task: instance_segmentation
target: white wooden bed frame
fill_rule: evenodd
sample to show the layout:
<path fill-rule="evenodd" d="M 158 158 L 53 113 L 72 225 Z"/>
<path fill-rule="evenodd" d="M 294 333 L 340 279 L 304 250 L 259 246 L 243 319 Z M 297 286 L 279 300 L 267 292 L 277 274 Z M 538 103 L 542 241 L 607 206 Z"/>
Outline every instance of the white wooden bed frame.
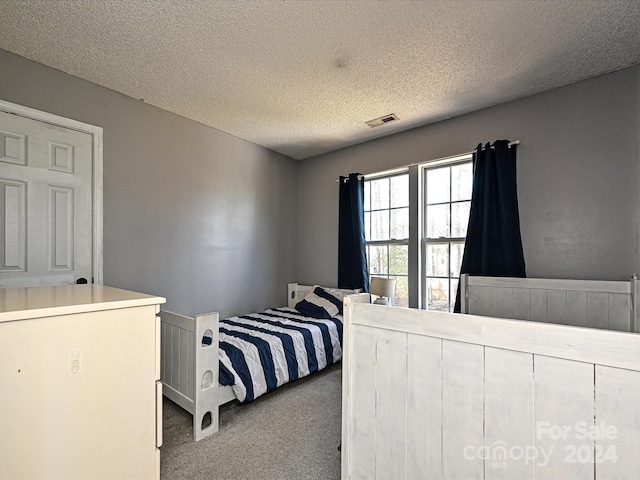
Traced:
<path fill-rule="evenodd" d="M 193 415 L 194 439 L 199 440 L 218 431 L 219 425 L 218 407 L 236 399 L 231 387 L 219 385 L 219 358 L 218 353 L 219 331 L 219 314 L 214 312 L 190 317 L 161 310 L 161 376 L 163 394 Z M 314 287 L 292 283 L 288 285 L 288 306 L 292 308 Z M 205 335 L 212 338 L 211 344 L 203 344 L 202 339 Z M 350 293 L 354 291 L 344 291 Z"/>
<path fill-rule="evenodd" d="M 640 306 L 636 304 L 640 299 L 640 283 L 635 277 L 627 281 L 605 281 L 473 276 L 464 273 L 461 277 L 461 312 L 487 316 L 525 320 L 631 332 L 640 332 Z"/>
<path fill-rule="evenodd" d="M 525 321 L 473 315 L 452 314 L 357 303 L 358 296 L 345 298 L 343 391 L 342 478 L 384 479 L 443 478 L 503 479 L 564 478 L 579 479 L 636 478 L 640 469 L 640 429 L 637 424 L 640 413 L 640 334 L 537 322 L 535 307 Z M 587 313 L 590 294 L 627 295 L 627 318 L 634 318 L 636 282 L 571 282 L 572 288 L 560 280 L 546 283 L 547 308 L 542 320 L 558 322 L 567 320 L 557 316 L 555 299 L 574 296 L 572 292 L 585 292 Z M 532 282 L 530 298 L 540 295 L 538 287 L 546 282 Z M 569 321 L 575 320 L 573 301 L 566 302 Z M 499 279 L 497 287 L 511 289 L 508 279 Z M 476 301 L 472 287 L 470 311 Z M 517 301 L 512 308 L 517 312 L 522 304 Z M 588 313 L 582 317 L 595 321 Z"/>

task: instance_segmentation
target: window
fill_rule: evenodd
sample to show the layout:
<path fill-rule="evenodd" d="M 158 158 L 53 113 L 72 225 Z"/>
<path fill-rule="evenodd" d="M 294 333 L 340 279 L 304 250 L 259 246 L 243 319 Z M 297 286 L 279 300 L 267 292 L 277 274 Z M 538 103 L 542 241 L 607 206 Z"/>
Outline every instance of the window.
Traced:
<path fill-rule="evenodd" d="M 472 164 L 470 154 L 453 160 L 449 163 L 423 167 L 423 219 L 422 224 L 423 232 L 421 257 L 423 262 L 421 270 L 423 278 L 422 285 L 422 307 L 431 310 L 451 312 L 455 302 L 466 235 L 470 209 L 472 186 Z"/>
<path fill-rule="evenodd" d="M 365 179 L 364 200 L 365 230 L 369 275 L 396 278 L 396 292 L 395 305 L 448 312 L 453 310 L 457 291 L 469 217 L 472 189 L 473 170 L 471 153 L 411 166 L 405 170 L 378 174 Z"/>
<path fill-rule="evenodd" d="M 394 175 L 365 180 L 364 196 L 365 233 L 370 276 L 378 276 L 396 279 L 396 290 L 395 305 L 408 307 L 408 256 L 409 234 L 409 173 L 403 173 Z"/>

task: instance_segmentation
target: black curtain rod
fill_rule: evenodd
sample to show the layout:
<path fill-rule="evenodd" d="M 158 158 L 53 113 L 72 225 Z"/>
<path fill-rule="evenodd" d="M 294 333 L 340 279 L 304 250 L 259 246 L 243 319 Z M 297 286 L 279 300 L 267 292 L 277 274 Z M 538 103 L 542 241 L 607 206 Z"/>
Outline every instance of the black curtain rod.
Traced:
<path fill-rule="evenodd" d="M 449 157 L 441 158 L 443 159 L 433 160 L 432 162 L 438 162 L 445 161 L 448 159 L 453 159 L 457 157 L 463 157 L 466 155 L 471 155 L 475 153 L 475 149 L 469 152 Z M 427 164 L 431 162 L 427 161 L 425 162 L 413 163 L 402 167 L 398 167 L 398 170 L 402 168 L 408 168 L 413 166 Z M 513 145 L 519 145 L 521 140 L 516 140 L 508 143 L 509 148 Z M 359 175 L 358 179 L 365 178 L 367 177 L 364 175 Z M 348 181 L 348 177 L 343 177 L 345 178 L 344 182 L 346 183 Z M 341 181 L 337 178 L 336 183 L 338 183 Z M 486 147 L 482 147 L 483 150 Z"/>
<path fill-rule="evenodd" d="M 344 184 L 345 183 L 349 181 L 349 177 L 347 176 L 348 177 L 343 177 Z M 365 177 L 365 176 L 361 174 L 359 176 L 358 174 L 358 179 L 366 178 Z M 341 180 L 339 179 L 335 181 L 338 182 Z"/>
<path fill-rule="evenodd" d="M 513 145 L 517 145 L 521 142 L 518 140 L 511 142 L 508 143 L 508 147 L 511 147 Z M 481 149 L 482 150 L 484 150 L 486 147 L 483 146 Z M 491 148 L 494 148 L 493 144 L 492 146 L 491 144 Z M 472 153 L 474 152 L 469 152 Z M 474 151 L 475 153 L 475 150 Z"/>

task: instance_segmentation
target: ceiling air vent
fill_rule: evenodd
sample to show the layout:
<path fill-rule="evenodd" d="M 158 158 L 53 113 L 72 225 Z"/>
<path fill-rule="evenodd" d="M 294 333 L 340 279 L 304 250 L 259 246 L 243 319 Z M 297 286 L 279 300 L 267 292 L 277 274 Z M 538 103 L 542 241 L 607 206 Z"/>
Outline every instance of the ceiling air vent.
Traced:
<path fill-rule="evenodd" d="M 395 114 L 392 113 L 366 122 L 365 123 L 371 127 L 377 127 L 382 125 L 399 119 L 398 118 Z"/>

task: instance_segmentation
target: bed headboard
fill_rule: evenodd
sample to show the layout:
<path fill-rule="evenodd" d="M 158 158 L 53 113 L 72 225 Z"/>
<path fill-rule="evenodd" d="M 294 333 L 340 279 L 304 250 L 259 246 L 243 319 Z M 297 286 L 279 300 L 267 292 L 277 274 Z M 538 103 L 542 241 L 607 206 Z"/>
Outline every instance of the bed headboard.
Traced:
<path fill-rule="evenodd" d="M 297 283 L 289 283 L 288 286 L 288 307 L 294 308 L 297 303 L 304 298 L 307 293 L 312 290 L 314 286 L 305 285 L 301 285 Z M 351 294 L 360 293 L 362 289 L 334 289 L 339 290 L 347 294 Z"/>
<path fill-rule="evenodd" d="M 631 332 L 640 332 L 640 306 L 636 307 L 636 302 L 640 300 L 640 282 L 634 278 L 628 281 L 605 281 L 472 276 L 464 273 L 461 277 L 461 312 L 476 315 L 516 319 Z"/>
<path fill-rule="evenodd" d="M 587 479 L 638 478 L 640 435 L 636 420 L 640 417 L 640 335 L 601 330 L 383 306 L 345 302 L 344 353 L 342 363 L 343 393 L 342 479 L 433 478 L 493 479 L 558 478 Z"/>

